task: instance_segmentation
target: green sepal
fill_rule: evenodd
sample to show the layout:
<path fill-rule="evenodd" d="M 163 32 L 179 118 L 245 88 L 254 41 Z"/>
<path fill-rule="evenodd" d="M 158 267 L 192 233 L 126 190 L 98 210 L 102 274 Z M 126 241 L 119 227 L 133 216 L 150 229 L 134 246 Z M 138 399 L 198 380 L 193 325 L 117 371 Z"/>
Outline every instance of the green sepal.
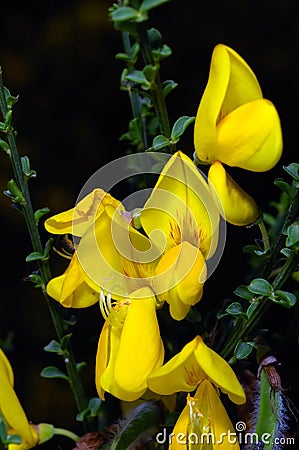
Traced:
<path fill-rule="evenodd" d="M 254 342 L 249 341 L 247 342 L 239 341 L 235 348 L 234 352 L 234 356 L 238 359 L 244 359 L 248 357 L 252 351 L 252 350 L 254 346 Z"/>
<path fill-rule="evenodd" d="M 255 431 L 258 437 L 258 443 L 262 443 L 263 447 L 263 450 L 273 450 L 273 443 L 275 440 L 279 426 L 281 403 L 281 391 L 272 389 L 269 382 L 264 369 L 262 369 L 260 374 L 259 393 L 259 404 L 257 414 L 257 421 Z"/>
<path fill-rule="evenodd" d="M 45 378 L 58 378 L 63 379 L 67 381 L 69 381 L 69 379 L 67 375 L 55 366 L 47 366 L 41 371 L 40 375 Z"/>
<path fill-rule="evenodd" d="M 271 296 L 273 292 L 273 289 L 271 285 L 267 280 L 261 278 L 257 278 L 253 280 L 252 280 L 248 288 L 249 291 L 255 294 L 263 296 Z"/>
<path fill-rule="evenodd" d="M 158 425 L 160 417 L 159 409 L 157 405 L 153 402 L 146 402 L 136 407 L 130 414 L 129 418 L 123 421 L 116 436 L 106 445 L 103 446 L 103 449 L 116 450 L 121 450 L 126 449 L 143 433 L 148 429 Z"/>

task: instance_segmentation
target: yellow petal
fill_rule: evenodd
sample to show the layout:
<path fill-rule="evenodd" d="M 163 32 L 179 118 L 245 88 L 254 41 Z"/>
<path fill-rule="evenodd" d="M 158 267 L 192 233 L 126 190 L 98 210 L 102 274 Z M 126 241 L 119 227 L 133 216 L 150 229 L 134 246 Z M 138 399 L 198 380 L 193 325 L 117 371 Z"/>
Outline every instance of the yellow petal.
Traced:
<path fill-rule="evenodd" d="M 7 425 L 10 434 L 19 434 L 23 442 L 19 445 L 9 446 L 9 448 L 18 448 L 21 450 L 29 449 L 35 447 L 38 441 L 38 435 L 33 426 L 29 424 L 28 420 L 24 411 L 13 388 L 13 373 L 9 361 L 4 353 L 0 348 L 0 408 L 1 414 Z"/>
<path fill-rule="evenodd" d="M 138 392 L 128 392 L 121 388 L 117 383 L 114 375 L 115 361 L 118 354 L 121 334 L 121 329 L 110 325 L 106 322 L 102 330 L 99 341 L 96 358 L 96 385 L 97 391 L 101 399 L 105 401 L 105 392 L 109 393 L 115 397 L 125 401 L 134 401 L 144 393 L 146 389 L 144 389 Z"/>
<path fill-rule="evenodd" d="M 201 368 L 206 374 L 205 378 L 208 377 L 213 382 L 215 386 L 219 387 L 223 392 L 228 394 L 229 398 L 236 404 L 241 404 L 245 403 L 246 399 L 243 389 L 234 372 L 230 365 L 220 356 L 216 352 L 206 345 L 200 336 L 197 336 L 197 344 L 194 353 L 196 359 Z"/>
<path fill-rule="evenodd" d="M 81 308 L 88 307 L 94 304 L 98 301 L 98 293 L 94 290 L 85 282 L 75 253 L 72 258 L 68 267 L 63 275 L 54 278 L 49 281 L 46 288 L 48 295 L 61 303 L 64 307 Z"/>
<path fill-rule="evenodd" d="M 199 383 L 205 376 L 203 371 L 196 360 L 194 353 L 199 341 L 199 336 L 184 346 L 182 350 L 173 357 L 161 367 L 153 371 L 148 380 L 148 385 L 149 389 L 162 395 L 170 395 L 176 392 L 185 391 L 193 391 Z"/>
<path fill-rule="evenodd" d="M 143 288 L 141 292 L 133 293 L 131 298 L 122 332 L 118 354 L 115 363 L 115 368 L 114 373 L 117 384 L 123 389 L 130 392 L 137 392 L 147 387 L 147 378 L 154 369 L 162 365 L 164 356 L 164 349 L 160 334 L 156 313 L 156 300 L 150 288 Z"/>
<path fill-rule="evenodd" d="M 156 276 L 154 279 L 154 290 L 160 301 L 166 301 L 172 306 L 171 313 L 174 314 L 176 319 L 181 315 L 181 306 L 180 302 L 189 306 L 196 304 L 201 299 L 202 295 L 204 282 L 207 274 L 205 260 L 200 250 L 192 245 L 185 241 L 168 251 L 161 259 L 156 269 Z M 175 311 L 177 303 L 178 307 L 177 314 Z"/>
<path fill-rule="evenodd" d="M 228 363 L 215 352 L 205 344 L 200 336 L 196 336 L 192 341 L 185 345 L 181 351 L 160 368 L 155 370 L 150 376 L 148 380 L 148 386 L 154 392 L 164 395 L 169 395 L 175 392 L 184 391 L 192 391 L 204 379 L 209 379 L 224 392 L 228 394 L 229 397 L 234 403 L 239 404 L 245 403 L 246 400 L 244 392 L 234 372 Z"/>
<path fill-rule="evenodd" d="M 119 201 L 113 198 L 112 196 L 101 189 L 95 189 L 81 200 L 80 200 L 74 208 L 51 217 L 45 221 L 45 227 L 48 232 L 55 234 L 72 234 L 76 236 L 82 236 L 88 228 L 101 213 L 106 205 L 110 204 L 117 208 L 123 209 Z"/>
<path fill-rule="evenodd" d="M 277 112 L 274 106 L 270 101 L 264 99 L 260 99 L 243 105 L 236 109 L 221 120 L 217 127 L 217 159 L 230 166 L 236 166 L 248 170 L 257 172 L 261 172 L 269 170 L 276 165 L 281 156 L 283 147 L 280 120 Z"/>
<path fill-rule="evenodd" d="M 196 151 L 199 159 L 210 164 L 219 159 L 217 153 L 217 124 L 228 114 L 243 104 L 262 98 L 262 93 L 258 82 L 253 72 L 245 61 L 232 49 L 222 44 L 218 44 L 214 49 L 212 57 L 208 82 L 198 108 L 195 124 L 194 133 L 194 142 Z"/>
<path fill-rule="evenodd" d="M 175 450 L 184 448 L 202 450 L 206 448 L 220 450 L 224 448 L 230 450 L 239 450 L 240 447 L 238 441 L 237 436 L 230 419 L 215 389 L 208 380 L 203 380 L 199 386 L 194 396 L 187 398 L 187 405 L 183 410 L 173 430 L 169 450 Z"/>
<path fill-rule="evenodd" d="M 115 245 L 113 237 L 111 233 L 111 225 L 112 221 L 105 209 L 97 219 L 93 225 L 89 227 L 82 237 L 76 251 L 80 265 L 82 269 L 82 276 L 91 288 L 98 292 L 102 290 L 110 292 L 113 298 L 118 299 L 128 299 L 129 291 L 127 284 L 127 278 L 123 270 L 120 255 Z"/>
<path fill-rule="evenodd" d="M 226 221 L 232 224 L 242 226 L 253 224 L 259 217 L 260 211 L 253 198 L 246 193 L 229 175 L 219 161 L 217 161 L 210 167 L 208 176 L 209 182 L 215 190 L 215 201 L 216 203 L 224 213 L 224 217 Z"/>
<path fill-rule="evenodd" d="M 173 155 L 164 167 L 156 184 L 140 215 L 141 224 L 146 233 L 157 246 L 164 252 L 186 240 L 194 246 L 200 248 L 206 259 L 215 252 L 218 241 L 219 214 L 215 206 L 206 180 L 188 157 L 179 151 Z"/>

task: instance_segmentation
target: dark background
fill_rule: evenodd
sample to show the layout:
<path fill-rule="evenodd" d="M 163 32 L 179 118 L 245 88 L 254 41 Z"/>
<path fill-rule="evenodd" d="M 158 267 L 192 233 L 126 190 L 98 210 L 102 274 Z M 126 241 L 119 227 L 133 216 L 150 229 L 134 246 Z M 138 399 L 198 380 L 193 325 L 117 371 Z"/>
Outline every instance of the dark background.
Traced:
<path fill-rule="evenodd" d="M 109 1 L 81 0 L 48 1 L 29 0 L 23 3 L 7 2 L 1 6 L 0 61 L 4 74 L 4 82 L 13 95 L 19 95 L 19 101 L 14 108 L 14 123 L 18 133 L 18 145 L 21 155 L 28 155 L 37 176 L 30 184 L 34 209 L 48 206 L 54 214 L 72 207 L 82 186 L 95 171 L 114 158 L 125 154 L 128 146 L 118 138 L 126 131 L 131 112 L 128 96 L 118 88 L 123 63 L 115 60 L 115 53 L 122 51 L 121 37 L 108 20 Z M 164 41 L 173 49 L 173 55 L 162 63 L 161 78 L 174 80 L 179 86 L 166 98 L 171 124 L 181 115 L 194 116 L 207 80 L 211 54 L 215 45 L 221 42 L 234 48 L 249 64 L 257 76 L 265 97 L 273 101 L 280 114 L 284 138 L 284 155 L 276 168 L 264 174 L 248 174 L 236 169 L 229 171 L 251 195 L 257 198 L 263 210 L 271 211 L 270 200 L 278 200 L 280 191 L 273 185 L 274 178 L 285 176 L 282 165 L 297 161 L 298 107 L 298 43 L 299 17 L 296 0 L 273 1 L 231 0 L 205 2 L 174 0 L 151 12 L 149 25 L 161 31 Z M 82 432 L 75 420 L 76 410 L 72 397 L 63 380 L 43 380 L 39 374 L 44 365 L 60 365 L 60 358 L 44 352 L 43 347 L 55 336 L 47 308 L 39 291 L 23 280 L 35 267 L 25 263 L 25 257 L 31 250 L 28 236 L 21 215 L 12 209 L 8 197 L 0 195 L 0 210 L 2 262 L 1 275 L 0 339 L 10 343 L 9 356 L 15 371 L 16 389 L 28 415 L 33 422 L 43 421 Z M 258 230 L 228 226 L 227 243 L 221 264 L 207 284 L 205 301 L 214 303 L 230 296 L 233 289 L 244 281 L 249 265 L 248 259 L 242 252 L 243 245 L 251 243 L 259 236 Z M 75 348 L 78 359 L 87 361 L 88 365 L 82 372 L 88 395 L 95 395 L 93 376 L 95 351 L 102 320 L 96 307 L 75 312 L 79 323 L 73 330 Z M 292 388 L 289 395 L 297 402 L 298 390 L 295 363 L 298 353 L 298 329 L 290 333 L 291 339 L 287 341 L 291 312 L 276 309 L 266 324 L 286 340 L 277 349 L 285 379 L 285 386 Z M 0 158 L 0 190 L 5 191 L 7 181 L 12 175 L 8 157 L 3 151 Z M 192 131 L 191 126 L 182 139 L 180 148 L 189 156 L 193 154 Z M 51 262 L 54 274 L 60 274 L 66 264 L 54 255 Z M 48 448 L 59 448 L 65 441 L 59 441 Z M 47 235 L 41 230 L 42 236 L 47 240 Z"/>

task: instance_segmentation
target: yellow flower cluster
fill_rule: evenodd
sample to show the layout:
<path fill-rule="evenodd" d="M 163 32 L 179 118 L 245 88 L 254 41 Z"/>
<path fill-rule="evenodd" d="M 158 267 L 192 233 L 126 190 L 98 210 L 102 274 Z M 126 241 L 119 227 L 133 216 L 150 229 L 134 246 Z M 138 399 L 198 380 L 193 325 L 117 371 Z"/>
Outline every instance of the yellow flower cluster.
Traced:
<path fill-rule="evenodd" d="M 248 225 L 258 220 L 260 212 L 256 203 L 226 172 L 225 165 L 258 172 L 271 169 L 279 160 L 282 150 L 282 138 L 279 117 L 273 104 L 264 98 L 255 75 L 245 61 L 234 50 L 220 43 L 215 47 L 212 58 L 209 79 L 197 112 L 194 133 L 195 150 L 199 161 L 210 166 L 207 180 L 187 156 L 179 151 L 168 160 L 150 196 L 140 212 L 138 230 L 134 225 L 133 215 L 118 201 L 101 189 L 95 189 L 83 198 L 76 207 L 48 219 L 44 225 L 50 234 L 73 234 L 79 240 L 66 272 L 48 282 L 47 291 L 49 295 L 66 307 L 79 308 L 91 306 L 101 299 L 101 308 L 106 320 L 100 335 L 96 360 L 96 385 L 100 398 L 105 399 L 105 391 L 125 401 L 136 400 L 149 391 L 162 395 L 169 395 L 180 391 L 196 393 L 190 397 L 174 429 L 174 433 L 185 432 L 190 425 L 199 434 L 208 428 L 217 437 L 233 428 L 220 400 L 220 391 L 226 393 L 235 404 L 245 403 L 244 392 L 230 365 L 205 344 L 199 335 L 169 361 L 164 362 L 164 349 L 157 318 L 157 311 L 166 301 L 171 317 L 176 320 L 184 319 L 193 305 L 200 301 L 208 274 L 207 263 L 214 255 L 218 246 L 220 217 L 235 225 Z M 225 448 L 239 448 L 238 444 L 225 443 Z M 175 440 L 170 446 L 172 450 L 181 447 Z"/>

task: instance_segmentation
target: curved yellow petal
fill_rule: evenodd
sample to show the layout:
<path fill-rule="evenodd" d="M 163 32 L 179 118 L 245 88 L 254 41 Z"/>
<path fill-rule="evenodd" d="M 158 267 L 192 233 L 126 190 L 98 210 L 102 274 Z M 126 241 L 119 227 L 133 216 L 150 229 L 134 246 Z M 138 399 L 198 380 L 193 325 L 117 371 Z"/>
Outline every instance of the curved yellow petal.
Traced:
<path fill-rule="evenodd" d="M 228 394 L 229 398 L 236 404 L 243 404 L 246 400 L 245 394 L 239 381 L 230 365 L 220 356 L 216 352 L 206 345 L 200 336 L 197 336 L 197 344 L 194 353 L 196 359 L 201 368 L 206 374 L 205 378 L 209 378 L 215 386 L 219 387 L 223 392 Z"/>
<path fill-rule="evenodd" d="M 50 280 L 46 287 L 48 295 L 61 303 L 64 307 L 81 308 L 88 307 L 94 304 L 98 301 L 98 293 L 94 290 L 84 281 L 77 257 L 75 252 L 68 267 L 63 274 Z"/>
<path fill-rule="evenodd" d="M 217 127 L 217 147 L 216 158 L 222 162 L 230 166 L 236 166 L 248 170 L 259 172 L 263 172 L 269 170 L 275 166 L 281 157 L 283 144 L 282 139 L 282 134 L 279 116 L 274 106 L 270 101 L 264 99 L 260 99 L 245 104 L 236 109 L 221 120 Z"/>
<path fill-rule="evenodd" d="M 224 211 L 224 219 L 228 222 L 235 225 L 244 226 L 253 224 L 258 219 L 260 214 L 260 210 L 253 198 L 246 193 L 230 176 L 220 162 L 216 161 L 211 166 L 208 174 L 209 182 L 215 190 L 215 203 L 220 206 L 220 210 Z"/>
<path fill-rule="evenodd" d="M 77 203 L 77 205 L 73 208 L 51 217 L 45 221 L 45 227 L 48 232 L 55 234 L 71 234 L 77 236 L 82 236 L 88 228 L 96 219 L 101 213 L 106 205 L 113 205 L 114 207 L 123 209 L 121 203 L 103 190 L 96 188 Z"/>
<path fill-rule="evenodd" d="M 198 344 L 199 335 L 190 342 L 185 345 L 182 350 L 173 357 L 161 367 L 152 372 L 148 379 L 148 386 L 151 391 L 164 395 L 170 395 L 176 392 L 184 391 L 189 392 L 193 391 L 199 383 L 205 376 L 204 372 L 200 367 L 194 355 L 194 352 Z"/>
<path fill-rule="evenodd" d="M 194 130 L 194 142 L 196 151 L 199 159 L 209 164 L 213 163 L 218 158 L 217 151 L 217 125 L 223 118 L 235 109 L 246 103 L 262 98 L 262 93 L 258 82 L 253 72 L 246 62 L 231 48 L 222 44 L 218 44 L 213 51 L 210 68 L 209 78 L 197 112 Z"/>
<path fill-rule="evenodd" d="M 186 155 L 179 150 L 169 160 L 164 167 L 156 184 L 140 215 L 141 224 L 146 233 L 161 250 L 165 252 L 174 246 L 179 244 L 184 240 L 201 249 L 206 258 L 210 257 L 214 252 L 218 242 L 219 213 L 215 207 L 212 196 L 205 178 Z"/>
<path fill-rule="evenodd" d="M 118 299 L 126 299 L 130 293 L 127 284 L 127 278 L 123 270 L 120 255 L 115 246 L 114 240 L 111 231 L 111 219 L 105 209 L 97 219 L 93 225 L 89 227 L 82 237 L 76 251 L 79 263 L 82 269 L 82 275 L 84 279 L 91 288 L 98 292 L 102 290 L 110 292 L 113 298 Z"/>
<path fill-rule="evenodd" d="M 150 288 L 142 288 L 143 293 L 138 291 L 132 294 L 121 336 L 118 354 L 115 363 L 114 373 L 117 384 L 126 391 L 131 392 L 137 392 L 147 388 L 147 378 L 152 371 L 163 364 L 164 354 L 164 349 L 160 334 L 156 313 L 156 300 Z"/>
<path fill-rule="evenodd" d="M 224 448 L 228 450 L 239 450 L 240 447 L 236 433 L 229 417 L 215 389 L 208 380 L 203 380 L 196 391 L 194 397 L 187 397 L 187 404 L 178 420 L 178 422 L 174 429 L 174 440 L 180 431 L 186 435 L 189 450 L 211 448 L 209 449 L 221 450 Z M 188 413 L 188 418 L 187 431 L 182 428 L 186 426 L 186 409 Z M 172 449 L 177 447 L 169 447 Z"/>
<path fill-rule="evenodd" d="M 179 311 L 181 310 L 180 302 L 189 306 L 196 304 L 201 299 L 203 291 L 203 286 L 206 278 L 207 272 L 205 260 L 200 250 L 192 245 L 188 242 L 184 241 L 179 245 L 169 250 L 161 259 L 156 268 L 156 275 L 154 279 L 154 290 L 160 301 L 166 301 L 172 305 L 171 312 L 175 314 L 176 318 L 181 315 Z M 177 315 L 175 309 L 177 303 L 178 304 Z"/>
<path fill-rule="evenodd" d="M 9 433 L 20 435 L 22 442 L 20 445 L 10 445 L 9 448 L 17 448 L 22 450 L 26 450 L 35 447 L 38 441 L 38 434 L 29 423 L 25 413 L 13 388 L 13 373 L 9 361 L 4 353 L 0 348 L 0 412 L 7 425 Z"/>
<path fill-rule="evenodd" d="M 96 373 L 95 378 L 97 391 L 101 399 L 105 401 L 105 392 L 107 392 L 123 401 L 134 401 L 143 395 L 146 389 L 135 392 L 126 391 L 119 386 L 115 379 L 114 371 L 115 367 L 115 363 L 119 350 L 121 333 L 121 329 L 110 325 L 106 322 L 102 330 L 99 341 L 96 358 Z"/>

